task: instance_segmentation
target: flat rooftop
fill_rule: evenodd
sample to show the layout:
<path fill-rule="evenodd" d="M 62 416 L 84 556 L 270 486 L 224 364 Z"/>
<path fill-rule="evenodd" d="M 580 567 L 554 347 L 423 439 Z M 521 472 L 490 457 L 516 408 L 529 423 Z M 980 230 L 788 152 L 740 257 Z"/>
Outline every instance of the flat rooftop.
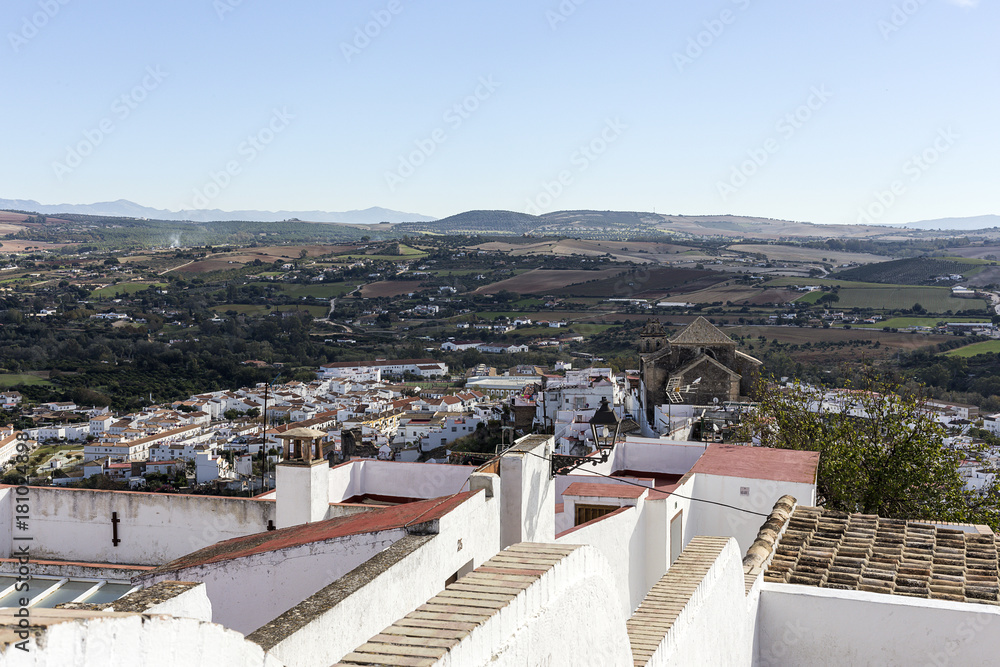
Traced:
<path fill-rule="evenodd" d="M 691 469 L 691 473 L 699 473 L 753 479 L 760 479 L 807 484 L 815 484 L 820 456 L 819 452 L 815 452 L 715 443 L 710 443 L 704 452 Z"/>

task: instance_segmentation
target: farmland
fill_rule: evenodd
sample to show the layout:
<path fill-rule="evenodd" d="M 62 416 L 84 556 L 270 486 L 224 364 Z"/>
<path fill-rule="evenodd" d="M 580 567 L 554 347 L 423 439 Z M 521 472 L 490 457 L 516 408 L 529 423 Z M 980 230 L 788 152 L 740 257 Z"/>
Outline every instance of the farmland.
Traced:
<path fill-rule="evenodd" d="M 619 270 L 614 271 L 613 275 L 596 281 L 573 285 L 552 291 L 554 295 L 614 298 L 649 298 L 665 296 L 672 293 L 690 293 L 705 289 L 732 279 L 730 275 L 695 269 L 687 269 L 662 267 L 653 269 Z"/>
<path fill-rule="evenodd" d="M 1000 340 L 991 340 L 973 344 L 945 352 L 945 356 L 964 358 L 972 357 L 981 354 L 1000 353 Z"/>
<path fill-rule="evenodd" d="M 772 261 L 785 261 L 815 263 L 827 263 L 836 265 L 852 263 L 867 264 L 882 262 L 886 261 L 887 257 L 866 253 L 855 253 L 826 249 L 818 249 L 799 246 L 775 244 L 735 244 L 728 247 L 730 251 L 763 255 Z"/>
<path fill-rule="evenodd" d="M 133 294 L 147 289 L 151 287 L 163 288 L 167 286 L 166 283 L 158 283 L 128 282 L 115 285 L 110 285 L 94 290 L 91 294 L 91 298 L 107 298 Z"/>
<path fill-rule="evenodd" d="M 936 277 L 955 274 L 967 277 L 980 273 L 989 262 L 980 259 L 946 258 L 916 257 L 867 265 L 838 273 L 832 278 L 842 278 L 846 280 L 909 285 L 933 284 Z"/>
<path fill-rule="evenodd" d="M 422 281 L 416 280 L 400 281 L 382 281 L 366 284 L 361 290 L 361 297 L 366 298 L 391 297 L 398 296 L 421 290 Z"/>
<path fill-rule="evenodd" d="M 0 374 L 0 388 L 6 388 L 21 385 L 51 385 L 49 381 L 32 374 Z"/>
<path fill-rule="evenodd" d="M 592 280 L 602 280 L 622 274 L 626 269 L 604 269 L 591 271 L 577 270 L 557 270 L 535 269 L 526 273 L 477 289 L 475 293 L 488 294 L 495 294 L 501 291 L 506 290 L 517 293 L 557 293 L 567 286 Z"/>

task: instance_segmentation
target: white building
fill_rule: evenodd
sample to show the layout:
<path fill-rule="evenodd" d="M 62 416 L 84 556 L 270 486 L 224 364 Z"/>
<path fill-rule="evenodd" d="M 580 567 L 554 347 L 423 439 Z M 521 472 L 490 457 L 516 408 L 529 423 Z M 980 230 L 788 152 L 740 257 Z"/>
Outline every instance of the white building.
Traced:
<path fill-rule="evenodd" d="M 999 622 L 996 537 L 980 527 L 889 520 L 816 509 L 817 453 L 728 445 L 632 441 L 620 444 L 607 462 L 553 477 L 552 437 L 532 435 L 480 468 L 371 460 L 353 461 L 331 468 L 305 435 L 277 468 L 277 491 L 260 498 L 221 498 L 32 487 L 33 582 L 63 592 L 53 599 L 86 603 L 94 591 L 65 589 L 71 576 L 105 581 L 116 575 L 127 583 L 87 609 L 49 609 L 43 599 L 28 610 L 33 631 L 24 636 L 26 657 L 16 649 L 18 606 L 0 612 L 5 627 L 0 653 L 25 665 L 191 664 L 289 666 L 408 664 L 498 667 L 509 665 L 732 665 L 991 664 L 1000 652 L 1000 636 L 988 629 Z M 6 548 L 11 554 L 16 487 L 0 488 L 0 526 L 7 526 Z M 18 561 L 9 560 L 0 570 L 14 573 Z"/>

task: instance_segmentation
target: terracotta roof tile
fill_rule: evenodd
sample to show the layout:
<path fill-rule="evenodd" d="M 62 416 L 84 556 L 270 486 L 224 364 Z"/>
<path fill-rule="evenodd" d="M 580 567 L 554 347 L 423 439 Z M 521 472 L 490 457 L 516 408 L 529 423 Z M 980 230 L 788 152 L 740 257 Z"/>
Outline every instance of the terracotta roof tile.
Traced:
<path fill-rule="evenodd" d="M 774 557 L 764 573 L 766 581 L 928 598 L 999 605 L 1000 581 L 998 577 L 998 550 L 993 533 L 971 532 L 919 522 L 840 512 L 800 506 L 795 509 L 784 533 L 774 547 Z"/>
<path fill-rule="evenodd" d="M 177 559 L 157 568 L 153 574 L 173 571 L 273 551 L 344 537 L 401 528 L 409 524 L 422 523 L 441 518 L 480 491 L 470 491 L 442 498 L 438 498 L 376 509 L 352 515 L 255 534 L 223 541 Z"/>
<path fill-rule="evenodd" d="M 691 472 L 733 477 L 739 477 L 811 484 L 815 482 L 820 456 L 818 452 L 811 452 L 739 445 L 711 443 L 692 468 Z"/>

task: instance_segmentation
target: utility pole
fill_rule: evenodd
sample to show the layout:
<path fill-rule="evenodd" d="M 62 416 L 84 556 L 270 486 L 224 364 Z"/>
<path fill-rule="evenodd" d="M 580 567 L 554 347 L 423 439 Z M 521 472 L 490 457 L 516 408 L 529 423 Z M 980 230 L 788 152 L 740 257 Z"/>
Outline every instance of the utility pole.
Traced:
<path fill-rule="evenodd" d="M 262 494 L 266 489 L 266 454 L 265 450 L 266 440 L 267 408 L 269 389 L 272 384 L 277 381 L 281 374 L 279 372 L 271 381 L 265 385 L 264 408 L 262 418 L 261 441 L 260 451 L 262 459 L 261 463 L 262 473 Z M 251 466 L 251 476 L 252 474 L 252 464 Z"/>

